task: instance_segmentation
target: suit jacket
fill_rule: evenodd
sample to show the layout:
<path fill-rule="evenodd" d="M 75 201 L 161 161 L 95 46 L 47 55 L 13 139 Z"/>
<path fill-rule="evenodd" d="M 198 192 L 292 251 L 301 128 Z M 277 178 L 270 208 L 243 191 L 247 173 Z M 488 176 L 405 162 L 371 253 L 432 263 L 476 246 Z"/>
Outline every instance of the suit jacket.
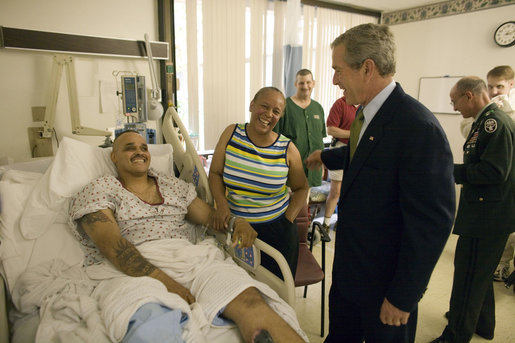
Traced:
<path fill-rule="evenodd" d="M 498 108 L 496 104 L 490 104 L 479 115 L 475 121 L 464 145 L 464 163 L 455 165 L 454 175 L 457 183 L 463 185 L 460 195 L 460 201 L 454 229 L 454 234 L 477 238 L 485 238 L 494 235 L 501 237 L 515 231 L 515 186 L 514 151 L 515 140 L 514 135 L 514 122 L 509 116 Z"/>
<path fill-rule="evenodd" d="M 322 151 L 322 161 L 330 169 L 345 169 L 339 201 L 333 270 L 333 279 L 343 295 L 350 300 L 366 306 L 381 304 L 385 296 L 394 306 L 411 313 L 423 295 L 431 274 L 449 236 L 455 213 L 455 193 L 452 155 L 445 133 L 432 113 L 420 103 L 405 93 L 398 83 L 394 90 L 381 107 L 366 129 L 351 161 L 348 155 L 348 147 Z"/>

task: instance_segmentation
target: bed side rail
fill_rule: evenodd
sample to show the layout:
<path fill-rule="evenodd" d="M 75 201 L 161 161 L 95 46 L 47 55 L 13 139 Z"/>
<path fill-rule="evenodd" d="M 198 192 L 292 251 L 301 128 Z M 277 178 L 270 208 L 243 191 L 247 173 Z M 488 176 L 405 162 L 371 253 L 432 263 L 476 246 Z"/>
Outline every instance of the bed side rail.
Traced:
<path fill-rule="evenodd" d="M 208 179 L 207 175 L 197 154 L 197 152 L 190 138 L 187 130 L 180 119 L 178 114 L 173 107 L 169 107 L 164 116 L 162 126 L 162 131 L 167 143 L 171 144 L 173 148 L 173 156 L 174 162 L 180 173 L 179 178 L 192 183 L 196 186 L 198 196 L 209 204 L 214 205 L 214 201 L 209 188 Z M 184 142 L 181 142 L 181 136 Z"/>

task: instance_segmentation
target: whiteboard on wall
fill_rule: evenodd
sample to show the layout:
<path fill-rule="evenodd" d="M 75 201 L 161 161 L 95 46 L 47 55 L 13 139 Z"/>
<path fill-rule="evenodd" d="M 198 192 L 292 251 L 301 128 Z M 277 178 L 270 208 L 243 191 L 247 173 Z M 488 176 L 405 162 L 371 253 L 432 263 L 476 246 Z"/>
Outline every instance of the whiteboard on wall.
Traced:
<path fill-rule="evenodd" d="M 455 112 L 452 105 L 450 103 L 450 99 L 449 95 L 451 88 L 463 77 L 459 76 L 443 76 L 441 77 L 421 77 L 419 83 L 419 87 L 418 100 L 434 113 L 455 114 L 459 114 L 459 112 Z"/>

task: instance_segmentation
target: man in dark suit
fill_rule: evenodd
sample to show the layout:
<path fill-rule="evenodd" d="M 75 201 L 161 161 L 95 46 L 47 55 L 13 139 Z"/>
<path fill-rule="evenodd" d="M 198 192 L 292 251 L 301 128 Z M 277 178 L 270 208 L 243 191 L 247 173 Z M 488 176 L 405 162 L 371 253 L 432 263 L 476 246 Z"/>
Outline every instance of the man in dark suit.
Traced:
<path fill-rule="evenodd" d="M 514 159 L 514 121 L 494 103 L 490 103 L 488 92 L 485 82 L 477 77 L 464 77 L 450 90 L 450 97 L 455 110 L 460 111 L 464 118 L 474 118 L 473 124 L 464 146 L 463 164 L 455 164 L 454 175 L 457 184 L 462 184 L 459 206 L 453 233 L 459 235 L 455 253 L 453 286 L 450 301 L 449 322 L 442 335 L 432 342 L 469 342 L 475 333 L 486 339 L 493 339 L 495 324 L 495 302 L 492 282 L 495 269 L 504 249 L 509 234 L 515 231 L 515 172 L 513 167 Z"/>
<path fill-rule="evenodd" d="M 405 93 L 393 79 L 395 71 L 395 45 L 392 33 L 386 25 L 362 24 L 347 31 L 332 42 L 333 83 L 344 89 L 349 104 L 362 104 L 354 123 L 362 122 L 362 127 L 352 126 L 349 147 L 313 152 L 306 161 L 310 167 L 318 167 L 323 162 L 328 169 L 345 169 L 339 202 L 332 281 L 329 306 L 330 324 L 327 342 L 414 342 L 417 318 L 417 305 L 425 290 L 431 274 L 449 235 L 455 213 L 455 194 L 452 155 L 444 132 L 433 114 L 420 103 Z"/>

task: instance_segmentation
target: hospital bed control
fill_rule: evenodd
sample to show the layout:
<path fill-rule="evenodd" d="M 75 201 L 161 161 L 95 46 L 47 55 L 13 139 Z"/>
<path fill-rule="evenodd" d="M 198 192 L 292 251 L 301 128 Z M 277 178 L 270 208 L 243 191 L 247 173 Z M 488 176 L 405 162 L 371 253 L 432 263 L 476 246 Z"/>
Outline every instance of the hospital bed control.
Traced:
<path fill-rule="evenodd" d="M 259 256 L 259 252 L 254 246 L 247 248 L 241 248 L 235 247 L 234 250 L 234 256 L 252 268 L 254 268 L 259 265 L 259 261 L 257 264 L 256 261 L 256 257 Z"/>
<path fill-rule="evenodd" d="M 260 251 L 254 246 L 247 248 L 241 248 L 237 245 L 236 247 L 231 247 L 232 239 L 232 235 L 234 231 L 234 224 L 237 217 L 231 215 L 231 219 L 229 220 L 228 231 L 226 239 L 226 246 L 232 248 L 233 252 L 232 256 L 238 260 L 244 263 L 249 267 L 253 269 L 257 268 L 260 264 Z"/>

